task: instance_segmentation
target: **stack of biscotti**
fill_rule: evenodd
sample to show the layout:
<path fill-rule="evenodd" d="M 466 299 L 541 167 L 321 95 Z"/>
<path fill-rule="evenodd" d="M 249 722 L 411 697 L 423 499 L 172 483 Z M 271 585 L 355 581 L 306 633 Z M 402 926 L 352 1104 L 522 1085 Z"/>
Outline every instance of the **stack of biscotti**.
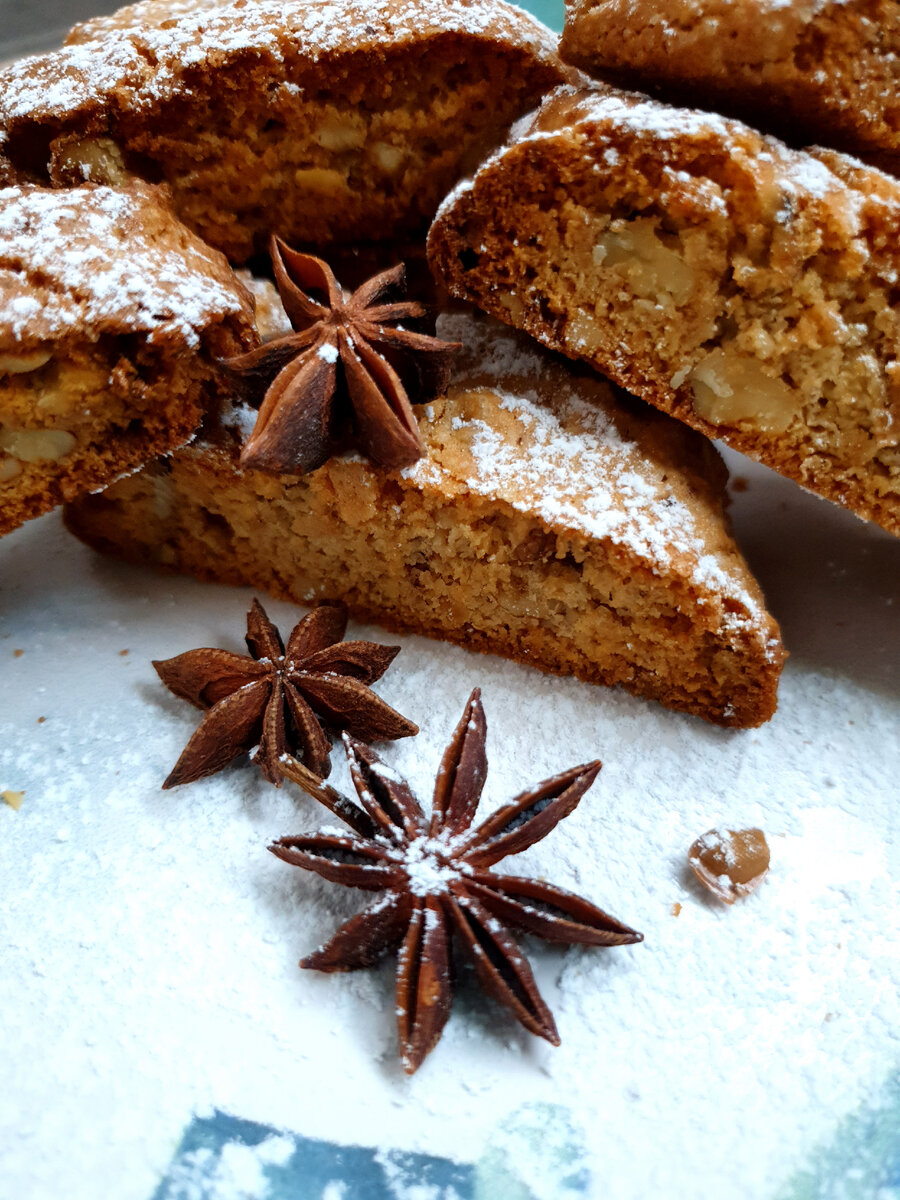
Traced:
<path fill-rule="evenodd" d="M 679 108 L 598 82 L 557 88 L 516 131 L 513 139 L 449 197 L 432 227 L 429 244 L 432 265 L 449 290 L 536 337 L 546 345 L 590 364 L 630 392 L 896 534 L 900 533 L 900 308 L 896 286 L 900 264 L 900 181 L 832 149 L 797 150 L 736 120 L 705 111 Z M 617 39 L 603 18 L 621 5 L 584 2 L 570 9 L 563 45 L 579 63 L 604 65 Z M 810 29 L 827 13 L 836 32 L 861 6 L 793 3 L 777 6 L 784 20 L 806 18 Z M 670 8 L 675 29 L 681 5 L 655 6 L 658 20 L 626 44 L 649 46 Z M 672 36 L 669 66 L 689 61 L 690 29 Z M 717 1 L 690 8 L 747 12 L 750 0 Z M 847 123 L 831 126 L 823 119 L 818 132 L 846 146 Z M 895 141 L 898 117 L 896 94 L 885 100 L 885 119 Z M 697 54 L 692 78 L 702 76 L 712 65 Z M 864 120 L 854 145 L 863 152 L 870 127 Z M 745 41 L 729 45 L 728 56 L 750 51 Z M 881 72 L 896 71 L 896 56 L 888 53 Z M 884 45 L 898 36 L 896 19 Z"/>
<path fill-rule="evenodd" d="M 152 0 L 75 28 L 63 49 L 0 70 L 0 175 L 9 185 L 0 195 L 0 533 L 189 440 L 226 385 L 218 362 L 254 345 L 252 306 L 219 250 L 239 264 L 274 231 L 315 243 L 421 234 L 448 186 L 504 137 L 507 126 L 564 75 L 548 30 L 502 0 L 453 0 L 449 3 L 346 0 L 339 13 L 326 0 L 235 0 L 235 4 Z"/>
<path fill-rule="evenodd" d="M 306 477 L 240 469 L 240 447 L 256 414 L 239 403 L 210 406 L 193 443 L 67 510 L 75 532 L 102 550 L 220 580 L 246 583 L 301 601 L 323 596 L 344 599 L 352 614 L 629 690 L 725 726 L 750 727 L 771 717 L 783 654 L 777 629 L 729 532 L 722 463 L 703 437 L 635 402 L 610 385 L 469 312 L 441 318 L 441 331 L 465 344 L 448 394 L 417 412 L 426 457 L 413 467 L 386 472 L 345 453 Z M 510 123 L 572 73 L 561 65 L 546 30 L 501 0 L 350 0 L 338 7 L 323 0 L 235 0 L 231 4 L 152 0 L 75 29 L 64 49 L 0 73 L 3 172 L 19 186 L 126 185 L 137 176 L 165 183 L 180 221 L 239 266 L 261 250 L 270 233 L 350 259 L 360 237 L 379 243 L 358 259 L 385 267 L 393 240 L 420 237 L 446 191 L 501 141 Z M 269 285 L 242 272 L 257 301 L 258 324 L 289 328 Z"/>
<path fill-rule="evenodd" d="M 211 579 L 252 586 L 301 603 L 324 597 L 342 600 L 355 617 L 501 654 L 549 671 L 613 685 L 729 727 L 755 726 L 771 717 L 783 655 L 777 627 L 730 533 L 725 513 L 725 469 L 712 446 L 699 435 L 629 398 L 591 372 L 575 370 L 525 337 L 470 311 L 440 317 L 438 334 L 464 344 L 445 398 L 417 411 L 426 454 L 416 465 L 397 471 L 380 470 L 355 454 L 336 458 L 308 476 L 292 477 L 239 469 L 241 435 L 257 414 L 239 405 L 189 446 L 67 510 L 67 522 L 78 535 L 102 551 Z"/>

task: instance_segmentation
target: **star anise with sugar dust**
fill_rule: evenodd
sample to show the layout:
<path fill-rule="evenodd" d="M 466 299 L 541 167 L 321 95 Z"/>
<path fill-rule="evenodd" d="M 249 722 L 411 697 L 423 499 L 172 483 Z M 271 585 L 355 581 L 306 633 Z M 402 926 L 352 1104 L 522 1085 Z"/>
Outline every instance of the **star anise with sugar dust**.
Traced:
<path fill-rule="evenodd" d="M 330 972 L 368 967 L 384 954 L 398 948 L 397 1007 L 402 1064 L 407 1073 L 414 1072 L 437 1043 L 451 1010 L 453 940 L 471 961 L 485 991 L 511 1012 L 528 1031 L 559 1045 L 556 1024 L 538 990 L 530 966 L 506 926 L 511 926 L 554 942 L 607 946 L 640 942 L 643 936 L 582 898 L 545 882 L 491 871 L 492 865 L 537 843 L 573 811 L 598 774 L 599 761 L 574 767 L 527 790 L 472 829 L 487 773 L 485 718 L 478 689 L 472 693 L 437 773 L 431 818 L 427 818 L 407 783 L 366 746 L 344 735 L 358 804 L 310 775 L 300 764 L 284 763 L 285 773 L 352 827 L 352 836 L 326 832 L 279 839 L 268 848 L 281 859 L 336 883 L 381 894 L 369 908 L 345 922 L 327 944 L 301 961 L 301 967 Z"/>
<path fill-rule="evenodd" d="M 165 661 L 152 663 L 168 690 L 207 712 L 162 787 L 169 788 L 213 775 L 237 757 L 256 748 L 253 760 L 270 783 L 281 786 L 283 756 L 299 759 L 317 777 L 329 774 L 331 741 L 327 729 L 341 729 L 367 741 L 399 738 L 418 734 L 418 727 L 381 700 L 369 686 L 383 675 L 400 649 L 366 641 L 343 641 L 348 616 L 343 606 L 323 603 L 298 622 L 285 645 L 259 601 L 254 599 L 247 621 L 246 642 L 251 656 L 210 648 L 192 650 Z"/>
<path fill-rule="evenodd" d="M 255 426 L 240 455 L 241 466 L 278 474 L 305 474 L 323 465 L 337 450 L 352 446 L 382 468 L 409 466 L 421 457 L 424 449 L 410 398 L 424 404 L 447 389 L 452 354 L 460 347 L 399 323 L 419 324 L 426 312 L 418 302 L 403 300 L 406 273 L 402 265 L 374 276 L 348 296 L 325 261 L 293 250 L 273 235 L 269 246 L 279 296 L 295 332 L 227 362 L 228 367 L 244 380 L 250 403 L 264 392 Z"/>

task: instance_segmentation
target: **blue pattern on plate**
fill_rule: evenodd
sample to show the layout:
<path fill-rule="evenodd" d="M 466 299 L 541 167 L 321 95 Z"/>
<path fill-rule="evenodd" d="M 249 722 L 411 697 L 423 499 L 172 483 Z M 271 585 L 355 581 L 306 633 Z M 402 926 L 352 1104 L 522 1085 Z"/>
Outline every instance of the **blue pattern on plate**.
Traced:
<path fill-rule="evenodd" d="M 195 1117 L 187 1128 L 168 1171 L 153 1196 L 153 1200 L 397 1200 L 414 1184 L 428 1200 L 474 1200 L 473 1168 L 433 1156 L 395 1152 L 381 1152 L 283 1133 L 263 1124 L 239 1119 L 217 1111 L 211 1118 Z"/>
<path fill-rule="evenodd" d="M 878 1098 L 862 1106 L 839 1126 L 833 1141 L 816 1152 L 811 1166 L 793 1177 L 787 1186 L 779 1195 L 778 1200 L 900 1200 L 900 1070 L 890 1077 Z"/>
<path fill-rule="evenodd" d="M 155 1192 L 152 1200 L 405 1200 L 535 1200 L 534 1187 L 542 1197 L 552 1193 L 556 1200 L 576 1200 L 589 1194 L 591 1181 L 584 1145 L 572 1113 L 566 1107 L 539 1103 L 527 1104 L 505 1117 L 488 1135 L 486 1149 L 477 1165 L 463 1164 L 435 1156 L 340 1145 L 278 1130 L 216 1111 L 211 1118 L 195 1117 L 186 1129 L 168 1171 Z"/>

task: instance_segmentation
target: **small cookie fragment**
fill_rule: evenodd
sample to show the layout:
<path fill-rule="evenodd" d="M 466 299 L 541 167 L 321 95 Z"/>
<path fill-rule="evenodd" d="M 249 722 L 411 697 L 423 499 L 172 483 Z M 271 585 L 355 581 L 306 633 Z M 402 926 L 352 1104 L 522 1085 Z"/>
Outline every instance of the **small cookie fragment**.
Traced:
<path fill-rule="evenodd" d="M 747 896 L 758 888 L 768 871 L 770 863 L 770 851 L 763 831 L 755 827 L 738 831 L 714 828 L 695 840 L 689 851 L 689 864 L 700 883 L 725 903 L 732 904 L 740 897 Z"/>
<path fill-rule="evenodd" d="M 0 800 L 15 811 L 20 811 L 24 799 L 25 791 L 0 790 Z"/>

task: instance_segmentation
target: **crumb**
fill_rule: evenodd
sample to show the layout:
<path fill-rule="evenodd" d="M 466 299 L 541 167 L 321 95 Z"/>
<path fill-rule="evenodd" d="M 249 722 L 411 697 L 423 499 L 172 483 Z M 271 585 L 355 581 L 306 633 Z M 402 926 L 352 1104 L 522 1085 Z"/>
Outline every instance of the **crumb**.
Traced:
<path fill-rule="evenodd" d="M 0 799 L 15 811 L 19 811 L 23 803 L 25 792 L 21 791 L 4 790 L 0 792 Z"/>
<path fill-rule="evenodd" d="M 679 916 L 682 909 L 682 905 L 678 902 L 674 902 L 672 906 L 671 911 L 672 915 L 676 917 Z"/>
<path fill-rule="evenodd" d="M 126 656 L 130 653 L 128 649 L 124 649 L 119 652 L 120 656 Z"/>
<path fill-rule="evenodd" d="M 15 658 L 19 658 L 23 656 L 25 652 L 22 648 L 18 648 L 13 650 L 13 655 Z"/>
<path fill-rule="evenodd" d="M 46 717 L 42 716 L 40 716 L 37 720 L 38 725 L 46 722 Z"/>

